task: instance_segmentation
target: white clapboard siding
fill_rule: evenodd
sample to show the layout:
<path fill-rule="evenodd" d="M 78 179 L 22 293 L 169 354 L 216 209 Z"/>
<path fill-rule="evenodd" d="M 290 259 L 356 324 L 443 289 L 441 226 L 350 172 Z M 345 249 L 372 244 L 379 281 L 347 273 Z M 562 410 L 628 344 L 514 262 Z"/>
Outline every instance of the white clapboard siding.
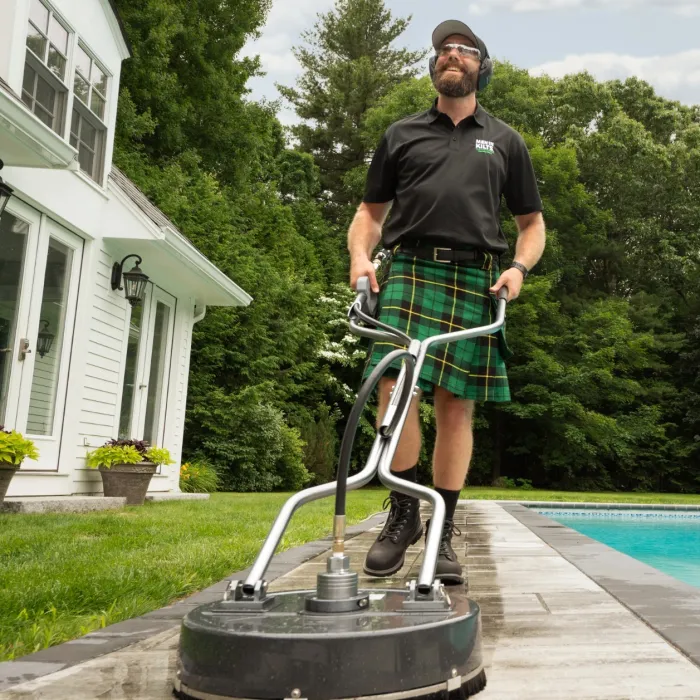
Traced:
<path fill-rule="evenodd" d="M 89 323 L 83 338 L 87 344 L 83 372 L 83 398 L 81 402 L 78 438 L 80 447 L 101 445 L 105 440 L 116 436 L 118 428 L 118 399 L 121 390 L 120 381 L 123 363 L 126 316 L 126 301 L 113 294 L 110 285 L 110 278 L 112 262 L 111 257 L 102 249 L 98 253 L 97 274 L 92 291 L 93 301 Z"/>

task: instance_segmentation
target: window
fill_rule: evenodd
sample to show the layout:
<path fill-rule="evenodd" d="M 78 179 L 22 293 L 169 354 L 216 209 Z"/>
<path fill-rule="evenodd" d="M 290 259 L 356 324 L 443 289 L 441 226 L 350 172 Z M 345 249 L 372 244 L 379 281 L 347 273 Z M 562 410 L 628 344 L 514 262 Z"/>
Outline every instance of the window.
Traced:
<path fill-rule="evenodd" d="M 74 93 L 100 120 L 104 120 L 107 89 L 107 75 L 80 45 L 77 50 L 76 65 L 76 70 L 74 82 Z"/>
<path fill-rule="evenodd" d="M 34 114 L 57 133 L 62 133 L 66 98 L 68 88 L 65 82 L 69 41 L 69 31 L 47 6 L 39 0 L 31 0 L 27 39 L 27 55 L 23 81 L 22 98 L 24 102 Z"/>
<path fill-rule="evenodd" d="M 71 122 L 70 142 L 79 152 L 79 161 L 81 169 L 97 182 L 101 182 L 106 126 L 104 122 L 105 115 L 108 75 L 80 44 L 76 53 L 76 68 L 74 78 L 74 105 Z"/>
<path fill-rule="evenodd" d="M 79 151 L 79 165 L 83 171 L 96 181 L 100 181 L 100 176 L 102 165 L 102 153 L 104 141 L 104 131 L 92 125 L 86 115 L 77 107 L 73 109 L 71 128 L 70 143 Z"/>

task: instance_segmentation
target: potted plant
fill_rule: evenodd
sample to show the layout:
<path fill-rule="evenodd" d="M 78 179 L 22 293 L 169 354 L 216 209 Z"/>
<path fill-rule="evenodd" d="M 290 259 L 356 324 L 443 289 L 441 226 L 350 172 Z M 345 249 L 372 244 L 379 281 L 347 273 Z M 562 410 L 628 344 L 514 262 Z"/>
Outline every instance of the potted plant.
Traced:
<path fill-rule="evenodd" d="M 36 460 L 39 456 L 34 444 L 31 440 L 25 438 L 18 432 L 5 430 L 4 426 L 0 426 L 0 503 L 2 503 L 6 494 L 11 480 L 15 472 L 19 469 L 24 458 L 28 457 Z"/>
<path fill-rule="evenodd" d="M 159 465 L 173 463 L 168 449 L 149 446 L 147 442 L 138 440 L 113 439 L 86 455 L 87 465 L 92 468 L 98 468 L 102 477 L 104 497 L 126 497 L 126 505 L 143 505 L 152 476 Z"/>

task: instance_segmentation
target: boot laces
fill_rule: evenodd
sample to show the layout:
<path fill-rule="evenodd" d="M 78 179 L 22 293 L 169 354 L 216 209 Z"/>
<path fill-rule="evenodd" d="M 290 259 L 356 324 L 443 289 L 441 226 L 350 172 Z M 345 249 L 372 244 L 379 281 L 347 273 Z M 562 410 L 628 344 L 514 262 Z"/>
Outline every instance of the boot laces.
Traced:
<path fill-rule="evenodd" d="M 395 543 L 412 514 L 413 499 L 409 496 L 392 492 L 384 501 L 382 508 L 385 509 L 392 505 L 383 530 L 380 536 L 382 539 L 389 538 Z"/>
<path fill-rule="evenodd" d="M 451 560 L 453 559 L 453 550 L 451 550 L 451 539 L 453 535 L 462 535 L 461 531 L 455 526 L 453 521 L 449 520 L 445 520 L 441 539 L 440 543 L 439 556 L 443 556 Z"/>

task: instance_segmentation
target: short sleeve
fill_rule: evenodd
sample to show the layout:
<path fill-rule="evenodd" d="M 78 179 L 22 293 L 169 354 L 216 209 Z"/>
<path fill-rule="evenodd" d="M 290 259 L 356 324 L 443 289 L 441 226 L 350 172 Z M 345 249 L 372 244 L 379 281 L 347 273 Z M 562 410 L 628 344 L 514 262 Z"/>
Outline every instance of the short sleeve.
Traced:
<path fill-rule="evenodd" d="M 388 139 L 386 132 L 382 137 L 372 159 L 367 176 L 363 201 L 369 203 L 382 203 L 391 201 L 395 198 L 396 190 L 396 169 L 395 158 L 390 152 Z"/>
<path fill-rule="evenodd" d="M 509 209 L 513 215 L 522 215 L 542 211 L 543 207 L 531 158 L 524 140 L 520 134 L 516 132 L 511 140 L 508 162 L 508 169 L 503 194 Z"/>

